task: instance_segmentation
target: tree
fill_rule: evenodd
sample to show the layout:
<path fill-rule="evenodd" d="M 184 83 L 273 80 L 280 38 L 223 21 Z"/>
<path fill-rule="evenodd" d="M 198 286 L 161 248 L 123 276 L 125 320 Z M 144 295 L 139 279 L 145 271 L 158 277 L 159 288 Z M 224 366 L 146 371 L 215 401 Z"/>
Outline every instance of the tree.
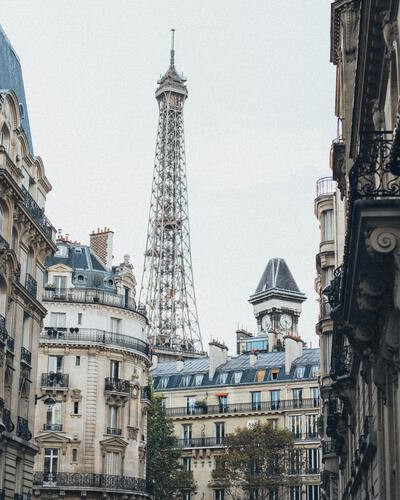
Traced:
<path fill-rule="evenodd" d="M 266 500 L 270 498 L 282 498 L 284 488 L 290 485 L 300 484 L 299 477 L 288 473 L 293 469 L 297 469 L 299 465 L 297 461 L 299 457 L 294 448 L 294 441 L 291 433 L 287 430 L 275 429 L 270 424 L 257 424 L 250 428 L 238 428 L 234 434 L 225 437 L 226 448 L 223 454 L 219 458 L 213 478 L 222 482 L 229 495 L 235 500 L 246 498 L 250 500 Z"/>
<path fill-rule="evenodd" d="M 192 484 L 186 472 L 182 468 L 179 462 L 180 454 L 177 439 L 174 435 L 173 421 L 167 417 L 165 410 L 162 404 L 162 398 L 153 395 L 151 407 L 148 412 L 147 427 L 147 478 L 152 485 L 153 489 L 153 500 L 160 500 L 173 499 L 183 490 L 188 490 L 192 489 Z"/>

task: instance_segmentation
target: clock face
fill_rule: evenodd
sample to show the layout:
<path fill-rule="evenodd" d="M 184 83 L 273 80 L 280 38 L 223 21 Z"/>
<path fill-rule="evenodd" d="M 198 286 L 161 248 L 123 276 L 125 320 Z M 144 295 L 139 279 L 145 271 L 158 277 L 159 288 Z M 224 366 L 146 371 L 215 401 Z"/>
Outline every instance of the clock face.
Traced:
<path fill-rule="evenodd" d="M 262 319 L 261 324 L 263 332 L 264 331 L 268 331 L 271 329 L 272 323 L 271 318 L 269 315 L 265 315 Z"/>
<path fill-rule="evenodd" d="M 291 316 L 287 314 L 283 314 L 280 319 L 280 325 L 283 329 L 288 330 L 292 325 L 292 320 Z"/>

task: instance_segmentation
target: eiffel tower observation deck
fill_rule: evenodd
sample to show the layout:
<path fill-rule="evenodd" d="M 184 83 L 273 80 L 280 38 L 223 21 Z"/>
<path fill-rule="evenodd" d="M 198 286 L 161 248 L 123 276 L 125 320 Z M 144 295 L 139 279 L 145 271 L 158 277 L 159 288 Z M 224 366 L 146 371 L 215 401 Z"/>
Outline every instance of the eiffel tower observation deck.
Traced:
<path fill-rule="evenodd" d="M 159 117 L 150 209 L 140 300 L 146 305 L 149 322 L 148 336 L 154 351 L 166 357 L 172 357 L 180 355 L 193 357 L 202 353 L 203 347 L 199 324 L 194 285 L 191 254 L 184 135 L 183 110 L 188 93 L 184 76 L 178 73 L 175 67 L 174 30 L 172 30 L 172 42 L 169 69 L 158 81 L 158 86 L 155 94 L 159 108 Z"/>

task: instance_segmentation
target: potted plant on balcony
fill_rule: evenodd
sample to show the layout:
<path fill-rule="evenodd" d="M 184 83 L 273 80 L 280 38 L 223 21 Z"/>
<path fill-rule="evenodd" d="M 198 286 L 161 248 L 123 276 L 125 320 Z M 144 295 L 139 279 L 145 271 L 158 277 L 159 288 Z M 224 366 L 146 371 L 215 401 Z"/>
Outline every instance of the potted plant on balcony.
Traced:
<path fill-rule="evenodd" d="M 199 401 L 195 401 L 195 405 L 196 413 L 200 413 L 203 414 L 207 413 L 207 404 L 206 400 L 197 400 Z"/>

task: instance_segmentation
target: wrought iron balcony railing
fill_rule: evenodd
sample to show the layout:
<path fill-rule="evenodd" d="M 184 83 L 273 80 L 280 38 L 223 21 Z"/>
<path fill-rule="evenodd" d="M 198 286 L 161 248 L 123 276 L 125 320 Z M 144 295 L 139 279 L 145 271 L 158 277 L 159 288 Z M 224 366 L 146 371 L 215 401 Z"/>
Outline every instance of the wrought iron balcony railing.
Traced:
<path fill-rule="evenodd" d="M 353 357 L 353 353 L 352 348 L 348 345 L 342 347 L 340 351 L 333 351 L 331 361 L 331 369 L 330 373 L 331 377 L 335 380 L 341 377 L 346 377 L 350 376 L 352 364 Z"/>
<path fill-rule="evenodd" d="M 25 364 L 31 365 L 31 352 L 24 347 L 21 347 L 21 361 L 27 363 Z"/>
<path fill-rule="evenodd" d="M 31 216 L 35 221 L 41 228 L 45 235 L 51 240 L 53 227 L 51 223 L 44 214 L 44 210 L 40 208 L 36 201 L 35 201 L 26 188 L 22 186 L 22 190 L 24 195 L 24 199 L 23 203 L 25 207 Z"/>
<path fill-rule="evenodd" d="M 7 348 L 10 352 L 14 352 L 15 340 L 15 339 L 9 336 L 7 338 Z"/>
<path fill-rule="evenodd" d="M 29 294 L 30 295 L 35 298 L 37 297 L 37 281 L 28 273 L 26 274 L 25 287 Z"/>
<path fill-rule="evenodd" d="M 150 356 L 150 349 L 149 344 L 142 340 L 126 335 L 114 333 L 96 329 L 79 328 L 81 329 L 73 328 L 69 330 L 66 328 L 59 328 L 47 327 L 40 335 L 40 342 L 59 343 L 93 343 L 108 346 L 112 345 L 136 351 L 148 357 Z"/>
<path fill-rule="evenodd" d="M 120 436 L 121 434 L 121 429 L 119 428 L 111 427 L 107 427 L 107 434 L 113 435 L 117 435 Z"/>
<path fill-rule="evenodd" d="M 58 432 L 62 431 L 62 424 L 52 423 L 47 423 L 43 425 L 43 430 L 48 431 L 58 431 Z"/>
<path fill-rule="evenodd" d="M 329 285 L 323 290 L 324 295 L 326 295 L 331 309 L 334 309 L 341 304 L 341 291 L 343 271 L 343 266 L 338 266 L 334 271 L 334 275 L 333 279 Z"/>
<path fill-rule="evenodd" d="M 332 177 L 325 177 L 318 179 L 318 180 L 316 184 L 316 193 L 317 197 L 331 195 L 335 193 L 335 183 Z"/>
<path fill-rule="evenodd" d="M 198 438 L 188 438 L 178 439 L 178 448 L 192 448 L 213 447 L 219 447 L 224 445 L 226 438 L 224 437 L 202 437 Z"/>
<path fill-rule="evenodd" d="M 322 443 L 322 452 L 323 456 L 328 455 L 335 455 L 336 453 L 336 449 L 335 442 L 332 440 L 327 440 Z"/>
<path fill-rule="evenodd" d="M 49 387 L 68 388 L 69 384 L 69 375 L 67 374 L 55 372 L 48 373 L 42 373 L 41 378 L 41 387 Z"/>
<path fill-rule="evenodd" d="M 14 431 L 15 426 L 11 419 L 11 413 L 9 409 L 5 408 L 3 410 L 3 422 L 5 426 L 5 430 L 10 433 Z"/>
<path fill-rule="evenodd" d="M 6 327 L 6 323 L 5 319 L 1 314 L 0 317 L 0 342 L 1 342 L 5 343 L 7 339 L 8 335 L 8 333 Z"/>
<path fill-rule="evenodd" d="M 105 379 L 105 391 L 115 392 L 122 393 L 129 393 L 130 391 L 130 381 L 128 380 L 121 379 L 117 378 L 107 377 Z"/>
<path fill-rule="evenodd" d="M 32 434 L 29 429 L 28 420 L 19 416 L 18 416 L 17 420 L 17 424 L 16 435 L 21 438 L 27 441 L 30 441 L 32 437 Z"/>
<path fill-rule="evenodd" d="M 43 301 L 57 301 L 79 303 L 95 303 L 117 307 L 134 311 L 144 315 L 146 315 L 146 310 L 144 306 L 138 303 L 132 298 L 128 298 L 124 296 L 110 291 L 93 288 L 62 288 L 50 290 L 50 289 L 43 291 Z"/>
<path fill-rule="evenodd" d="M 146 494 L 151 493 L 151 486 L 145 479 L 135 478 L 137 477 L 97 474 L 88 473 L 46 472 L 34 472 L 33 485 L 41 487 L 73 487 L 97 489 L 101 491 L 106 490 L 114 490 L 131 491 Z"/>
<path fill-rule="evenodd" d="M 290 400 L 284 400 L 268 402 L 259 402 L 256 407 L 251 403 L 222 404 L 198 406 L 180 407 L 167 408 L 166 411 L 167 416 L 171 417 L 186 416 L 195 416 L 204 415 L 238 413 L 253 413 L 271 411 L 281 411 L 299 408 L 319 408 L 319 398 L 311 398 L 299 400 L 298 399 Z"/>

